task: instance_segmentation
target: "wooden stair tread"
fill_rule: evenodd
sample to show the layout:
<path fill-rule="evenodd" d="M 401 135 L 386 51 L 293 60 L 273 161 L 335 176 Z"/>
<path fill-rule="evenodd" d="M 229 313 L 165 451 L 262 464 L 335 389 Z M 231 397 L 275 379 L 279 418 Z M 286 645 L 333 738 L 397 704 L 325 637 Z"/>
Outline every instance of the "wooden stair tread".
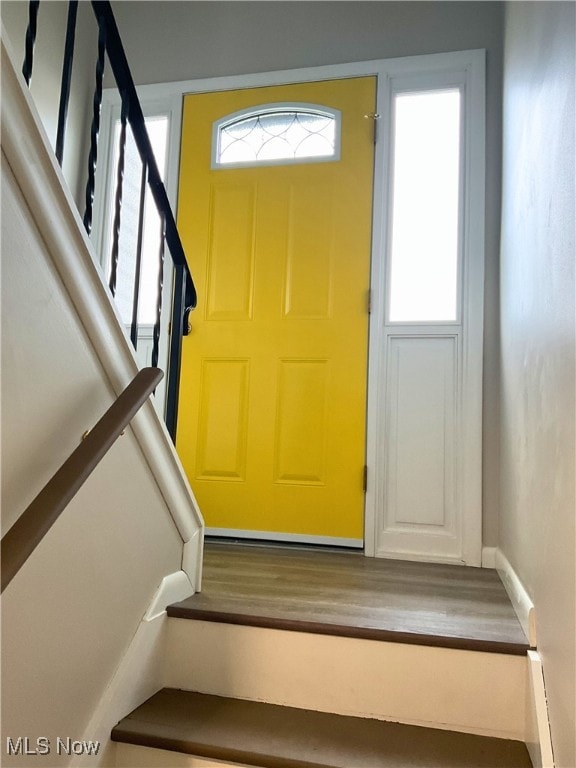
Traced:
<path fill-rule="evenodd" d="M 314 552 L 261 547 L 209 544 L 205 550 L 203 591 L 169 607 L 168 615 L 174 617 L 385 641 L 510 654 L 524 655 L 530 647 L 496 572 L 477 568 L 368 558 L 353 554 Z"/>
<path fill-rule="evenodd" d="M 266 768 L 411 768 L 530 768 L 531 764 L 525 744 L 519 742 L 319 712 L 257 702 L 253 702 L 164 688 L 122 720 L 112 731 L 112 741 L 121 742 Z"/>

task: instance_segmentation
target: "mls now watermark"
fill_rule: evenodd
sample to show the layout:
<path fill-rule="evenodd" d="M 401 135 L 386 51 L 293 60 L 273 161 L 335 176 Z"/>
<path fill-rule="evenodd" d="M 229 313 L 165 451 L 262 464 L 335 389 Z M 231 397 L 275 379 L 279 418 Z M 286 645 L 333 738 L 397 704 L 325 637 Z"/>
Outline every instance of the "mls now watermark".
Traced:
<path fill-rule="evenodd" d="M 69 737 L 58 737 L 54 740 L 47 737 L 40 737 L 33 739 L 26 737 L 20 736 L 15 738 L 7 737 L 6 742 L 7 755 L 34 755 L 38 756 L 51 754 L 53 752 L 59 755 L 97 755 L 100 748 L 100 742 L 96 741 L 84 741 L 74 740 Z"/>

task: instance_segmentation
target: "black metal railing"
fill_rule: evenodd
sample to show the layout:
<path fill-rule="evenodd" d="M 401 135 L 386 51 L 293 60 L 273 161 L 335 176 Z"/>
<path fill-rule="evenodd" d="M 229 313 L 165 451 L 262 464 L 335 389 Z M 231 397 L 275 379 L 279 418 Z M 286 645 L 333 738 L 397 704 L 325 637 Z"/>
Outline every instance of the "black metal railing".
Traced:
<path fill-rule="evenodd" d="M 137 236 L 134 245 L 134 284 L 132 293 L 133 303 L 131 316 L 130 337 L 135 349 L 138 343 L 138 311 L 141 292 L 141 270 L 146 190 L 150 191 L 160 218 L 161 226 L 158 266 L 156 317 L 153 330 L 152 366 L 158 366 L 162 316 L 162 301 L 165 256 L 167 251 L 173 263 L 173 285 L 167 368 L 167 384 L 165 418 L 168 429 L 174 441 L 176 432 L 182 339 L 190 330 L 189 315 L 196 305 L 196 291 L 175 221 L 154 155 L 140 104 L 113 13 L 110 2 L 94 0 L 91 4 L 97 23 L 97 48 L 92 118 L 83 222 L 89 235 L 92 228 L 102 101 L 104 70 L 108 61 L 121 97 L 121 123 L 110 261 L 109 289 L 115 295 L 120 252 L 119 243 L 122 212 L 126 127 L 130 127 L 142 166 Z M 63 60 L 61 89 L 55 154 L 62 165 L 74 51 L 78 0 L 70 0 Z M 28 85 L 32 77 L 34 49 L 39 13 L 39 0 L 30 0 L 29 5 L 29 19 L 25 44 L 25 59 L 22 71 Z"/>

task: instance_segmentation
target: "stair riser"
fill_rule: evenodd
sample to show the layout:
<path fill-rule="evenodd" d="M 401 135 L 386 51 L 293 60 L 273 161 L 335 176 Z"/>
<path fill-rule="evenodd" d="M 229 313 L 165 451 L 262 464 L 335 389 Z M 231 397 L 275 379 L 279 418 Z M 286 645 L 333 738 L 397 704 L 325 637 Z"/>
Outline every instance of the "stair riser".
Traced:
<path fill-rule="evenodd" d="M 164 750 L 128 744 L 117 744 L 116 766 L 120 768 L 245 768 L 242 764 L 210 760 L 180 753 Z"/>
<path fill-rule="evenodd" d="M 168 621 L 165 686 L 346 715 L 353 715 L 519 740 L 524 740 L 527 663 L 526 657 L 345 638 L 173 618 Z"/>

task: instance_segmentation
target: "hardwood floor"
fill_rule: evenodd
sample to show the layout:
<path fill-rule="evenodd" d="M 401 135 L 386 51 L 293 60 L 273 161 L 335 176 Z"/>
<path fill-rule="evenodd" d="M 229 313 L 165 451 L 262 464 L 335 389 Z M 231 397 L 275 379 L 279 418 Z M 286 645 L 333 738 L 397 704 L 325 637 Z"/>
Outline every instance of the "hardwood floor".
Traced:
<path fill-rule="evenodd" d="M 529 645 L 497 573 L 493 570 L 447 565 L 367 558 L 363 554 L 227 543 L 208 543 L 205 549 L 203 591 L 168 608 L 169 616 L 390 641 L 524 655 Z"/>

